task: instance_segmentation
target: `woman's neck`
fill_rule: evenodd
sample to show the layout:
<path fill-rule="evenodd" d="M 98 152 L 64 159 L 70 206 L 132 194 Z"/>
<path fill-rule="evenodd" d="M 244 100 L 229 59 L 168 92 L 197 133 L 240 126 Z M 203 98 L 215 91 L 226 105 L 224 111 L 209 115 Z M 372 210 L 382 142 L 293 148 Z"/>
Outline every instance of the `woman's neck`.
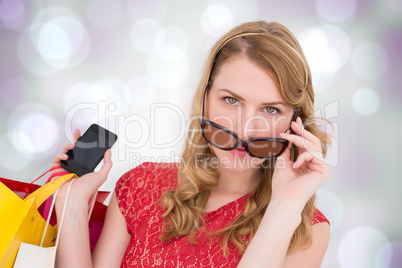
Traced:
<path fill-rule="evenodd" d="M 247 170 L 243 172 L 238 172 L 238 171 L 222 168 L 219 170 L 220 174 L 218 186 L 211 190 L 213 191 L 227 194 L 240 195 L 244 195 L 251 192 L 255 191 L 260 181 L 262 176 L 262 172 L 263 172 L 261 168 L 254 168 Z"/>
<path fill-rule="evenodd" d="M 260 181 L 262 174 L 262 170 L 256 169 L 248 170 L 244 172 L 240 172 L 227 169 L 220 169 L 220 173 L 219 182 L 217 186 L 211 189 L 208 199 L 204 207 L 204 212 L 208 212 L 213 211 L 251 192 L 255 191 Z"/>

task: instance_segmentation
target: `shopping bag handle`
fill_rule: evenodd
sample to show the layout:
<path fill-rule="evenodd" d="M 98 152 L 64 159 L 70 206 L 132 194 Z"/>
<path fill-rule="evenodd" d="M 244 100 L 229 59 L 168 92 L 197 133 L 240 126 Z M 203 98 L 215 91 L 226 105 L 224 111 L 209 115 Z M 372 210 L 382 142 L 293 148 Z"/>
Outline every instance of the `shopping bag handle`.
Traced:
<path fill-rule="evenodd" d="M 71 188 L 72 184 L 76 179 L 77 178 L 74 178 L 70 181 L 66 195 L 66 197 L 64 202 L 62 214 L 61 218 L 60 223 L 57 228 L 58 229 L 56 241 L 55 245 L 55 249 L 57 250 L 62 227 L 65 215 L 67 205 Z M 52 212 L 53 211 L 58 192 L 60 188 L 59 189 L 58 188 L 54 194 L 54 197 L 52 201 L 50 210 L 48 215 L 45 229 L 43 233 L 40 245 L 40 247 L 43 247 L 43 244 L 46 234 L 49 224 Z"/>
<path fill-rule="evenodd" d="M 49 198 L 52 194 L 56 192 L 58 188 L 59 188 L 68 180 L 74 178 L 78 178 L 77 174 L 71 173 L 61 176 L 55 180 L 48 183 L 44 185 L 38 189 L 28 196 L 25 200 L 27 201 L 33 198 L 34 198 L 34 204 L 38 207 Z"/>
<path fill-rule="evenodd" d="M 56 166 L 51 168 L 36 179 L 29 184 L 30 185 L 31 185 L 35 182 L 41 178 L 49 172 L 50 172 L 57 169 L 61 169 L 61 166 Z M 46 183 L 48 183 L 54 176 L 59 175 L 57 176 L 63 175 L 68 173 L 70 172 L 65 171 L 64 172 L 60 172 L 54 173 L 51 175 Z M 29 195 L 30 191 L 31 190 L 27 187 L 24 188 L 24 189 L 26 193 L 25 194 L 23 198 L 24 199 Z"/>

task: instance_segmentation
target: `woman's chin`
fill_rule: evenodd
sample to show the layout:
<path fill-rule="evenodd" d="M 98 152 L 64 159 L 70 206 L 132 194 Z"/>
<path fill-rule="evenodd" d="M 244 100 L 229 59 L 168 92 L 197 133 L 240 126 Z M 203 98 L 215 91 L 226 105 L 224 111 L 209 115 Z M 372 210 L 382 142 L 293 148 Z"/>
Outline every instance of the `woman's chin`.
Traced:
<path fill-rule="evenodd" d="M 236 172 L 244 172 L 248 171 L 252 169 L 260 168 L 261 164 L 264 160 L 262 159 L 252 157 L 246 152 L 245 152 L 222 151 L 224 152 L 219 152 L 216 154 L 219 160 L 220 168 L 233 171 Z"/>

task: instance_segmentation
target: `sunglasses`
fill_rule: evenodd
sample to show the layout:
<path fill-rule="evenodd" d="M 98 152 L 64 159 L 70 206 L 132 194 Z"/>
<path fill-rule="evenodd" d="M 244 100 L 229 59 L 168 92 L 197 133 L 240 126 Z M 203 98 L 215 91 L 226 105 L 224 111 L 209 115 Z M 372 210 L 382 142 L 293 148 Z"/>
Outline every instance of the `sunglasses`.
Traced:
<path fill-rule="evenodd" d="M 222 150 L 229 151 L 241 147 L 245 148 L 245 151 L 251 156 L 256 158 L 267 159 L 274 158 L 280 156 L 286 149 L 288 147 L 289 141 L 281 138 L 261 137 L 252 138 L 245 141 L 240 138 L 235 132 L 216 123 L 209 120 L 204 117 L 204 107 L 205 97 L 207 89 L 204 92 L 202 108 L 201 132 L 203 136 L 207 141 L 211 145 Z"/>

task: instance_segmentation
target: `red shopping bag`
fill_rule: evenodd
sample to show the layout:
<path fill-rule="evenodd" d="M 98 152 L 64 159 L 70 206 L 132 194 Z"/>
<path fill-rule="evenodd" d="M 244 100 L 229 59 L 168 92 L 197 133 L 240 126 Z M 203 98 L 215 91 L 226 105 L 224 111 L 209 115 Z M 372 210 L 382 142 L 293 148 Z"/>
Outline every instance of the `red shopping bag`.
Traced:
<path fill-rule="evenodd" d="M 103 203 L 109 194 L 111 192 L 103 191 L 99 191 L 92 212 L 91 217 L 89 221 L 89 225 L 90 247 L 92 252 L 98 240 L 103 227 L 107 208 L 107 206 Z M 40 214 L 45 218 L 47 218 L 50 208 L 52 201 L 52 197 L 50 197 L 43 205 L 39 210 Z M 56 218 L 55 211 L 53 211 L 51 218 L 49 222 L 52 225 L 56 224 L 57 220 Z"/>
<path fill-rule="evenodd" d="M 90 246 L 92 252 L 98 240 L 103 227 L 107 206 L 103 203 L 108 196 L 110 192 L 106 191 L 99 191 L 97 195 L 96 199 L 89 223 Z M 22 199 L 33 192 L 37 189 L 41 187 L 40 185 L 2 178 L 0 176 L 0 181 L 10 189 L 17 195 Z M 52 196 L 40 206 L 38 210 L 42 217 L 46 219 L 48 215 L 52 201 Z M 56 216 L 54 210 L 50 222 L 51 225 L 55 225 L 57 222 Z"/>
<path fill-rule="evenodd" d="M 22 199 L 24 199 L 24 197 L 26 194 L 26 193 L 30 194 L 42 186 L 39 185 L 26 183 L 18 181 L 8 179 L 0 177 L 0 182 L 1 182 L 14 192 L 17 195 Z"/>

